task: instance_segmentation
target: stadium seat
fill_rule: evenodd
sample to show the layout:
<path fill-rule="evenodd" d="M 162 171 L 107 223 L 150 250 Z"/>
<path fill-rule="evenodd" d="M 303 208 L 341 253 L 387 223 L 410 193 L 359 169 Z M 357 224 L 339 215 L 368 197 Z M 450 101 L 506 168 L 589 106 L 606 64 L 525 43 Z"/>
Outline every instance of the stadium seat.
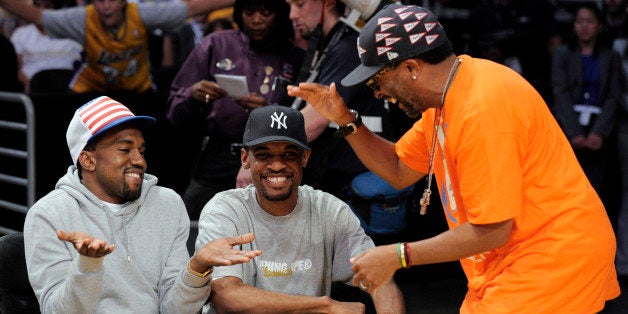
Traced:
<path fill-rule="evenodd" d="M 22 232 L 18 232 L 0 237 L 0 313 L 4 314 L 19 313 L 40 313 L 39 305 L 28 278 L 24 250 L 24 240 Z"/>

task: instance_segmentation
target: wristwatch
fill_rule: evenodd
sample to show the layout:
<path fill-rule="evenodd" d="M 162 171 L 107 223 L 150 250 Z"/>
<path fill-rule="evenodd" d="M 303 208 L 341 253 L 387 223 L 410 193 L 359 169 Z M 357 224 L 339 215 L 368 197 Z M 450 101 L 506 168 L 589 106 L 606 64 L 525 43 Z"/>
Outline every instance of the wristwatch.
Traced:
<path fill-rule="evenodd" d="M 199 277 L 204 278 L 206 277 L 213 272 L 214 267 L 212 266 L 207 270 L 204 272 L 200 273 L 192 269 L 189 262 L 188 261 L 187 270 L 188 272 L 193 275 Z"/>
<path fill-rule="evenodd" d="M 350 123 L 344 126 L 340 126 L 334 134 L 334 137 L 339 138 L 341 138 L 351 134 L 356 133 L 358 129 L 362 124 L 362 119 L 358 112 L 352 109 L 348 110 L 355 115 L 355 119 Z"/>

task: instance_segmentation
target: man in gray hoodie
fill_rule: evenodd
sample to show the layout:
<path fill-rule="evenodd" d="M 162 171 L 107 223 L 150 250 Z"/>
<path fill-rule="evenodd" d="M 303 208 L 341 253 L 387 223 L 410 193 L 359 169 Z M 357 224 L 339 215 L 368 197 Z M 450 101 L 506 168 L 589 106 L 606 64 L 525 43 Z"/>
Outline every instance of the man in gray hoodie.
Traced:
<path fill-rule="evenodd" d="M 36 203 L 29 211 L 24 225 L 25 253 L 30 282 L 38 299 L 42 312 L 63 313 L 191 313 L 198 312 L 210 295 L 210 274 L 214 266 L 230 265 L 246 262 L 259 255 L 261 251 L 238 251 L 231 247 L 253 241 L 255 235 L 249 234 L 207 242 L 191 259 L 186 248 L 190 222 L 181 198 L 173 191 L 156 185 L 158 178 L 146 173 L 146 162 L 144 158 L 145 144 L 141 128 L 155 123 L 154 117 L 135 116 L 127 107 L 104 95 L 89 102 L 77 110 L 69 125 L 66 136 L 74 165 L 70 166 L 66 175 L 59 180 L 55 189 Z"/>

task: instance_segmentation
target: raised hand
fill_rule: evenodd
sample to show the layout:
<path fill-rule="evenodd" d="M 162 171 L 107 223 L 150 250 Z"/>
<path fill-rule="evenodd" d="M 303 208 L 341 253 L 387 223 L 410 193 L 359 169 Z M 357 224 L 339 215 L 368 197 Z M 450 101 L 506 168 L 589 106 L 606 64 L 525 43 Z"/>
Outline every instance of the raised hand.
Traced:
<path fill-rule="evenodd" d="M 214 266 L 225 266 L 248 262 L 252 259 L 262 254 L 261 250 L 245 251 L 232 248 L 235 246 L 252 242 L 256 238 L 252 232 L 234 237 L 223 238 L 214 240 L 207 243 L 197 251 L 190 261 L 190 266 L 194 271 L 202 272 Z"/>
<path fill-rule="evenodd" d="M 329 87 L 327 86 L 315 83 L 300 83 L 298 87 L 291 85 L 287 86 L 288 91 L 288 95 L 295 97 L 299 97 L 306 101 L 316 109 L 321 115 L 327 119 L 343 125 L 354 120 L 354 115 L 350 113 L 339 93 L 337 92 L 335 83 L 332 83 Z"/>
<path fill-rule="evenodd" d="M 95 258 L 102 257 L 110 253 L 114 250 L 114 244 L 107 244 L 107 242 L 100 239 L 94 237 L 84 232 L 80 231 L 65 232 L 61 230 L 57 230 L 57 235 L 59 240 L 66 241 L 72 243 L 75 248 L 79 254 L 86 256 Z"/>

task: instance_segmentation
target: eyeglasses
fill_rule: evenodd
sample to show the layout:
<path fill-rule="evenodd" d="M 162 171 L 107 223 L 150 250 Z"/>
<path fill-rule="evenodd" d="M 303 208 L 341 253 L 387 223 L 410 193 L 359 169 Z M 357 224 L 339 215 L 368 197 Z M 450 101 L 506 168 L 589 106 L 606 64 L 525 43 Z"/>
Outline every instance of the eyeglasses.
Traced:
<path fill-rule="evenodd" d="M 398 64 L 399 63 L 395 63 L 388 65 L 376 73 L 366 82 L 367 86 L 374 90 L 375 92 L 380 91 L 380 88 L 379 81 L 386 73 L 395 68 Z"/>

